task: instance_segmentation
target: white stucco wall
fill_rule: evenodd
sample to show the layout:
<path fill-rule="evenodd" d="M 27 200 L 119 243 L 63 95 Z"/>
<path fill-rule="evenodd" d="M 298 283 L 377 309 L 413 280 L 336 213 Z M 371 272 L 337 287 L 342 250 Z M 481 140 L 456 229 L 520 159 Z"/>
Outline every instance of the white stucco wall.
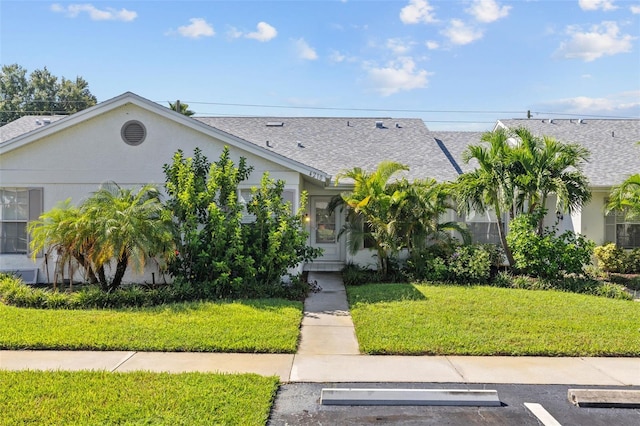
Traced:
<path fill-rule="evenodd" d="M 76 204 L 88 196 L 104 182 L 113 181 L 122 186 L 136 186 L 151 182 L 162 188 L 165 178 L 162 165 L 171 162 L 175 152 L 181 148 L 187 157 L 193 156 L 193 150 L 198 146 L 211 163 L 217 161 L 224 145 L 222 141 L 132 104 L 127 104 L 63 130 L 0 155 L 0 187 L 43 187 L 44 211 L 51 209 L 60 201 L 70 198 Z M 296 209 L 300 193 L 300 174 L 272 161 L 236 148 L 231 148 L 231 157 L 237 164 L 241 156 L 247 157 L 247 164 L 254 167 L 249 179 L 243 183 L 243 187 L 258 186 L 264 172 L 269 171 L 271 178 L 286 180 L 286 188 L 295 191 Z M 144 124 L 147 132 L 146 139 L 138 146 L 130 146 L 121 139 L 120 132 L 123 124 L 130 120 L 137 120 Z M 0 269 L 43 268 L 45 258 L 38 258 L 35 263 L 26 255 L 0 255 Z M 151 282 L 151 273 L 155 274 L 156 283 L 163 281 L 156 266 L 151 265 L 143 276 L 129 271 L 125 278 L 126 282 Z M 51 278 L 53 274 L 52 259 L 49 263 Z M 43 269 L 39 280 L 47 279 Z"/>
<path fill-rule="evenodd" d="M 605 217 L 604 212 L 605 200 L 609 194 L 609 190 L 594 190 L 592 193 L 592 199 L 588 204 L 583 207 L 580 226 L 580 232 L 590 239 L 594 241 L 597 245 L 601 245 L 605 243 Z"/>

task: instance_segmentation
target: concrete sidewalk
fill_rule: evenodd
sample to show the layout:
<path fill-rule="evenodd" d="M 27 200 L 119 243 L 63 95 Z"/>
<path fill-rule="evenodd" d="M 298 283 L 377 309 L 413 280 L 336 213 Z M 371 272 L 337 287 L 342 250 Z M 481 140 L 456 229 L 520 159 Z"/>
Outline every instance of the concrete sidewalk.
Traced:
<path fill-rule="evenodd" d="M 498 357 L 435 356 L 378 356 L 360 355 L 353 325 L 348 309 L 345 290 L 339 275 L 327 273 L 313 273 L 310 278 L 318 281 L 323 291 L 310 295 L 305 304 L 298 354 L 171 353 L 114 351 L 110 352 L 76 351 L 0 351 L 0 369 L 13 370 L 84 370 L 182 372 L 190 371 L 235 373 L 242 372 L 279 376 L 282 382 L 348 383 L 353 382 L 399 382 L 527 384 L 549 384 L 627 386 L 640 386 L 640 358 Z"/>

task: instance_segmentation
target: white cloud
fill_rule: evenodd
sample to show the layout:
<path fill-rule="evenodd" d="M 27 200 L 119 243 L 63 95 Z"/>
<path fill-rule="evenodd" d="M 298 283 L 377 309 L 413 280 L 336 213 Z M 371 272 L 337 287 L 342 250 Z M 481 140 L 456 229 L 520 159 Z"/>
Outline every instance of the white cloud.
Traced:
<path fill-rule="evenodd" d="M 438 22 L 437 21 L 433 12 L 434 8 L 429 4 L 428 0 L 410 0 L 408 5 L 402 8 L 400 12 L 400 19 L 404 24 L 430 23 Z"/>
<path fill-rule="evenodd" d="M 106 8 L 101 10 L 90 4 L 70 4 L 65 7 L 59 4 L 53 4 L 50 8 L 53 12 L 62 13 L 66 13 L 68 17 L 74 18 L 78 16 L 82 13 L 87 13 L 90 19 L 96 21 L 112 20 L 128 22 L 135 20 L 137 16 L 137 12 L 124 9 L 117 10 L 113 8 Z"/>
<path fill-rule="evenodd" d="M 560 47 L 555 51 L 554 56 L 570 59 L 581 59 L 587 62 L 592 61 L 606 55 L 612 55 L 632 51 L 632 40 L 636 38 L 629 35 L 621 35 L 618 27 L 615 22 L 605 21 L 599 25 L 595 25 L 591 27 L 590 31 L 585 32 L 581 32 L 579 28 L 574 26 L 567 27 L 566 33 L 571 36 L 570 40 L 561 43 Z"/>
<path fill-rule="evenodd" d="M 440 46 L 438 42 L 436 41 L 430 40 L 425 43 L 426 47 L 430 50 L 435 50 L 439 49 Z"/>
<path fill-rule="evenodd" d="M 259 22 L 257 25 L 257 31 L 246 34 L 246 38 L 254 39 L 262 42 L 266 42 L 271 40 L 277 36 L 277 30 L 272 26 L 265 22 Z"/>
<path fill-rule="evenodd" d="M 551 107 L 557 112 L 564 112 L 581 114 L 604 115 L 635 116 L 640 112 L 640 90 L 632 91 L 613 94 L 605 97 L 594 98 L 585 96 L 559 99 L 547 103 L 544 107 Z"/>
<path fill-rule="evenodd" d="M 332 50 L 329 56 L 330 61 L 337 63 L 339 63 L 345 61 L 346 57 L 347 56 L 338 51 L 334 50 Z"/>
<path fill-rule="evenodd" d="M 295 40 L 295 45 L 297 52 L 299 58 L 307 60 L 315 60 L 319 58 L 315 50 L 311 47 L 308 44 L 303 38 L 299 38 L 301 39 Z"/>
<path fill-rule="evenodd" d="M 612 0 L 579 0 L 579 4 L 581 9 L 589 11 L 596 10 L 600 9 L 605 11 L 618 9 L 616 8 L 618 7 L 614 5 Z"/>
<path fill-rule="evenodd" d="M 511 6 L 501 6 L 494 0 L 474 0 L 471 6 L 465 11 L 475 17 L 477 21 L 485 23 L 491 23 L 507 16 L 508 16 Z"/>
<path fill-rule="evenodd" d="M 413 42 L 406 42 L 399 38 L 392 38 L 387 40 L 385 46 L 395 54 L 398 55 L 404 55 L 410 51 L 412 47 Z"/>
<path fill-rule="evenodd" d="M 408 57 L 402 57 L 389 63 L 386 67 L 380 68 L 372 68 L 368 70 L 369 79 L 374 86 L 375 90 L 384 96 L 388 96 L 401 91 L 407 91 L 415 89 L 426 88 L 428 84 L 428 76 L 431 74 L 424 70 L 416 69 L 416 65 L 412 58 Z"/>
<path fill-rule="evenodd" d="M 446 29 L 442 31 L 442 34 L 446 36 L 453 44 L 460 45 L 465 45 L 482 38 L 483 34 L 482 30 L 476 29 L 466 24 L 462 21 L 454 18 L 450 23 L 450 26 Z"/>
<path fill-rule="evenodd" d="M 640 5 L 634 5 L 630 6 L 630 11 L 634 14 L 640 14 Z"/>
<path fill-rule="evenodd" d="M 196 39 L 202 37 L 207 37 L 214 36 L 215 34 L 214 28 L 202 18 L 190 18 L 190 25 L 182 26 L 178 27 L 178 33 L 182 36 Z"/>
<path fill-rule="evenodd" d="M 235 39 L 242 37 L 243 35 L 244 34 L 235 27 L 231 26 L 230 26 L 226 33 L 228 38 Z"/>

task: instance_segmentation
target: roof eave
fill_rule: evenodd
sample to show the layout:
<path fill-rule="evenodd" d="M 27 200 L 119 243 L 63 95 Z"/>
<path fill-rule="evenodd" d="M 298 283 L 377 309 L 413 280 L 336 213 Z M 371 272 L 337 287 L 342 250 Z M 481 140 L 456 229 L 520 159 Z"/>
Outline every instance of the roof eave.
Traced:
<path fill-rule="evenodd" d="M 7 153 L 42 138 L 66 129 L 86 120 L 93 118 L 113 109 L 129 104 L 148 110 L 200 132 L 208 135 L 236 147 L 284 166 L 327 185 L 332 178 L 328 173 L 278 154 L 238 137 L 220 130 L 141 97 L 131 92 L 126 92 L 118 96 L 55 122 L 41 129 L 29 132 L 7 141 L 0 145 L 0 155 Z"/>

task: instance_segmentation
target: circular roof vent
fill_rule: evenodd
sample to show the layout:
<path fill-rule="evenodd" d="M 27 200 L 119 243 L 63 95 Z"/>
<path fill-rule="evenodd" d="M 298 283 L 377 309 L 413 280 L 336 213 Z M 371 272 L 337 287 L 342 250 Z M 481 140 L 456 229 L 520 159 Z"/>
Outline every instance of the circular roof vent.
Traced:
<path fill-rule="evenodd" d="M 141 144 L 145 140 L 146 136 L 146 129 L 144 125 L 140 122 L 136 120 L 132 120 L 125 123 L 122 127 L 121 132 L 121 136 L 124 142 L 129 145 L 136 146 Z"/>

